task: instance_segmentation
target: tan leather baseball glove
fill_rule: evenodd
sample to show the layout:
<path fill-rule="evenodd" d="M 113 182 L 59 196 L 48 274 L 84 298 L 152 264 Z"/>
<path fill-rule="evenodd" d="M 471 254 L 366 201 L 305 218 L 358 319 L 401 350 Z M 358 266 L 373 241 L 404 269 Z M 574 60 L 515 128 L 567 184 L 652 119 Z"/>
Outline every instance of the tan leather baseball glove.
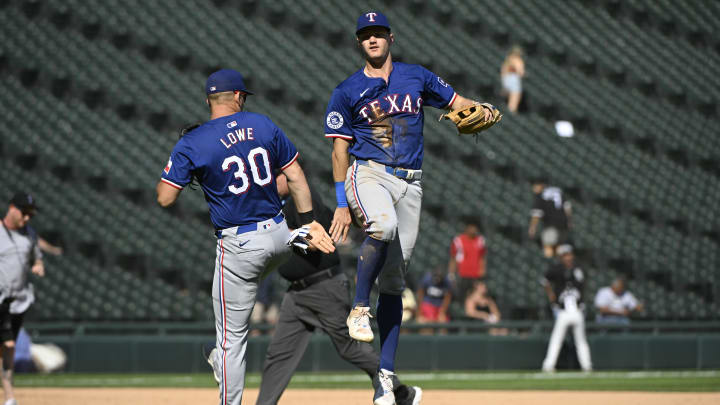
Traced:
<path fill-rule="evenodd" d="M 440 121 L 444 118 L 453 121 L 458 130 L 459 134 L 475 134 L 491 127 L 502 119 L 502 115 L 497 108 L 488 103 L 474 104 L 474 105 L 447 113 L 440 116 Z M 487 121 L 485 118 L 485 112 L 487 109 L 493 114 Z"/>

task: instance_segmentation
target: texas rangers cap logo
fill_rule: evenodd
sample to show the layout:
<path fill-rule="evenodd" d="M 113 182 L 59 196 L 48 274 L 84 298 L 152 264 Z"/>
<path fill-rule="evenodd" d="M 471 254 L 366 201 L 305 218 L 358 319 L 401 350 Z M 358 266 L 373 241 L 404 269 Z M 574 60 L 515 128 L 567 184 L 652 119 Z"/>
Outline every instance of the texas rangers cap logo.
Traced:
<path fill-rule="evenodd" d="M 365 28 L 374 26 L 383 27 L 390 30 L 390 26 L 386 16 L 380 12 L 376 11 L 372 11 L 365 13 L 361 14 L 358 18 L 356 28 L 356 34 L 360 31 Z"/>
<path fill-rule="evenodd" d="M 344 121 L 342 115 L 335 111 L 333 111 L 328 114 L 326 121 L 327 126 L 330 128 L 334 129 L 338 129 L 343 126 Z"/>
<path fill-rule="evenodd" d="M 167 164 L 165 168 L 164 167 L 164 172 L 167 176 L 168 175 L 170 170 L 172 166 L 172 161 L 173 160 L 169 159 Z"/>

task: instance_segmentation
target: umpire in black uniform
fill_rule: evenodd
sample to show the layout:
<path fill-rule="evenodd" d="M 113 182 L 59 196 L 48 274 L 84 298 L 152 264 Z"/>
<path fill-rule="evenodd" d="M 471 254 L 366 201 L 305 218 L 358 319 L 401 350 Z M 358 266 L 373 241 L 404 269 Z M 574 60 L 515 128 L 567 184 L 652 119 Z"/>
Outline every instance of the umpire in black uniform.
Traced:
<path fill-rule="evenodd" d="M 312 334 L 318 328 L 329 335 L 339 355 L 368 374 L 374 386 L 378 384 L 377 373 L 379 365 L 379 355 L 370 344 L 356 341 L 350 338 L 345 319 L 351 308 L 348 278 L 339 269 L 339 256 L 337 252 L 329 254 L 308 250 L 306 254 L 299 252 L 278 269 L 281 276 L 291 282 L 282 302 L 278 322 L 267 351 L 257 405 L 275 405 L 288 385 L 295 370 L 304 354 Z M 301 223 L 293 201 L 288 195 L 287 182 L 282 174 L 276 178 L 280 197 L 286 197 L 283 212 L 290 230 L 299 227 Z M 421 389 L 398 384 L 394 384 L 397 405 L 417 405 L 421 397 Z M 315 218 L 327 230 L 330 226 L 333 214 L 311 190 Z"/>

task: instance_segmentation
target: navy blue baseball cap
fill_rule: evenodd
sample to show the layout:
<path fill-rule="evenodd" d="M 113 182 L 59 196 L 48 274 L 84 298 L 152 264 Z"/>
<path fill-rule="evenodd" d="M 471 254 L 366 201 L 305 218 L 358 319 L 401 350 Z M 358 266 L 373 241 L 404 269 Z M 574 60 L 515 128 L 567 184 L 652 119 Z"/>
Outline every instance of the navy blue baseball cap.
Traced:
<path fill-rule="evenodd" d="M 361 15 L 358 19 L 357 22 L 356 34 L 363 29 L 369 27 L 377 26 L 387 28 L 385 29 L 391 30 L 387 19 L 382 13 L 375 11 L 371 11 Z"/>
<path fill-rule="evenodd" d="M 245 86 L 243 76 L 237 71 L 230 69 L 221 69 L 211 74 L 206 81 L 206 94 L 210 94 L 231 91 L 240 91 L 249 95 L 254 94 L 248 91 Z"/>

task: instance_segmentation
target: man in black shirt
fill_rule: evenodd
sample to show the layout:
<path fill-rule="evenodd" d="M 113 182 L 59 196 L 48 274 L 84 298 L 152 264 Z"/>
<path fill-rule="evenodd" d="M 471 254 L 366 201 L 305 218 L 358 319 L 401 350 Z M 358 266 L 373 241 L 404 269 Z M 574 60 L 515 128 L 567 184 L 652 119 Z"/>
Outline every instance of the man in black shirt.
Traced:
<path fill-rule="evenodd" d="M 575 264 L 573 251 L 570 245 L 558 245 L 558 254 L 560 261 L 550 267 L 542 281 L 556 319 L 542 367 L 543 371 L 550 372 L 554 371 L 558 355 L 568 327 L 572 326 L 578 359 L 583 370 L 588 371 L 592 370 L 589 346 L 585 335 L 584 318 L 582 299 L 585 279 L 582 269 Z"/>
<path fill-rule="evenodd" d="M 316 250 L 309 250 L 304 253 L 295 248 L 295 253 L 290 260 L 278 269 L 279 274 L 291 283 L 281 305 L 278 322 L 267 351 L 257 405 L 272 405 L 276 404 L 289 382 L 305 351 L 311 336 L 317 327 L 329 335 L 339 355 L 368 374 L 374 386 L 379 384 L 377 373 L 379 365 L 379 356 L 370 344 L 356 341 L 349 336 L 346 318 L 351 308 L 349 282 L 346 276 L 339 271 L 339 253 L 324 254 Z M 293 201 L 289 197 L 284 175 L 278 175 L 277 180 L 279 195 L 285 199 L 283 211 L 290 230 L 299 227 L 301 223 Z M 423 393 L 418 387 L 408 387 L 395 380 L 395 396 L 397 405 L 418 405 Z M 333 214 L 311 190 L 315 218 L 325 229 L 329 229 Z"/>
<path fill-rule="evenodd" d="M 571 227 L 571 203 L 565 200 L 561 189 L 547 186 L 546 181 L 542 178 L 537 178 L 532 180 L 532 188 L 534 195 L 533 205 L 531 211 L 531 218 L 528 231 L 529 238 L 534 239 L 536 234 L 538 225 L 542 218 L 543 228 L 541 235 L 541 240 L 545 256 L 549 258 L 554 256 L 555 252 L 555 247 L 560 244 L 567 243 L 568 232 Z"/>

